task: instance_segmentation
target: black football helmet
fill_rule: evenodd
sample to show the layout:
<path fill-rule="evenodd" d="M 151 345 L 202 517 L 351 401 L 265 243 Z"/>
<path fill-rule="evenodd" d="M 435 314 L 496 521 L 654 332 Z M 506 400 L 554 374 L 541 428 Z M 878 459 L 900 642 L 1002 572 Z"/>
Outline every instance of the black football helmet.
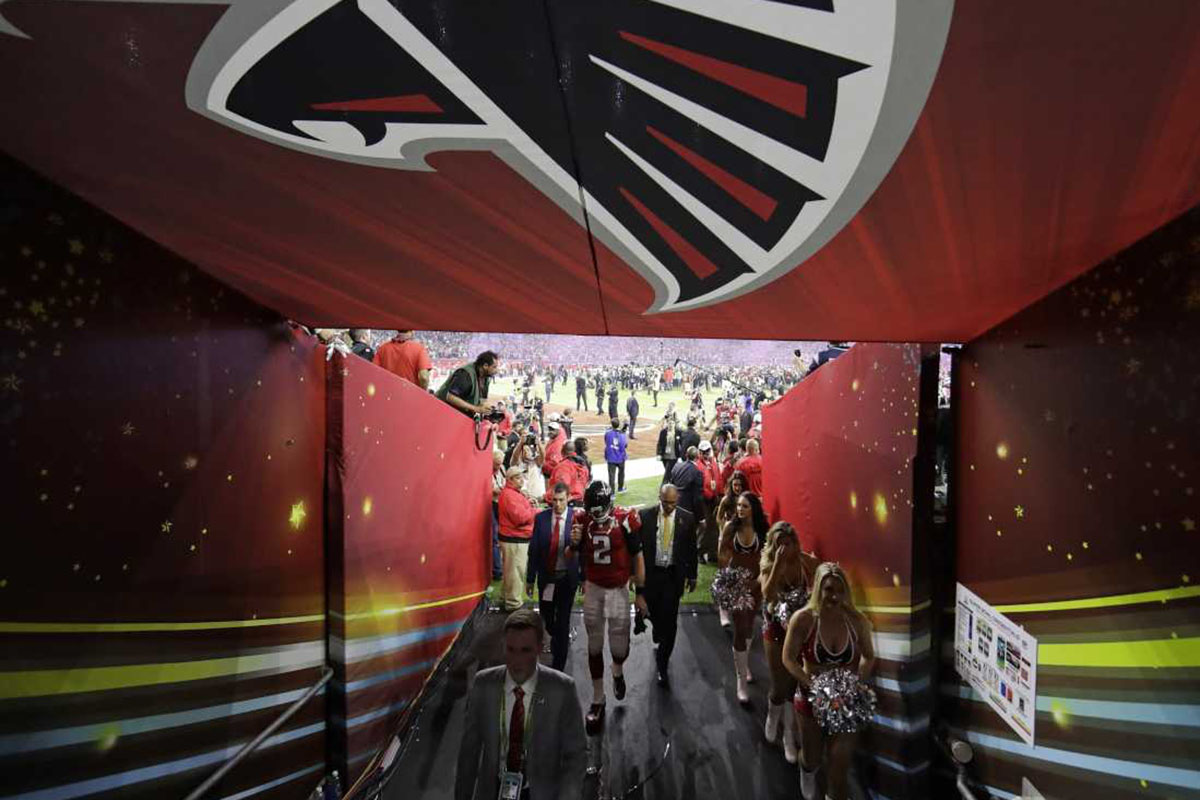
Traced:
<path fill-rule="evenodd" d="M 603 480 L 594 480 L 585 488 L 584 499 L 584 506 L 591 517 L 597 522 L 603 522 L 611 515 L 613 507 L 613 494 L 611 488 Z"/>

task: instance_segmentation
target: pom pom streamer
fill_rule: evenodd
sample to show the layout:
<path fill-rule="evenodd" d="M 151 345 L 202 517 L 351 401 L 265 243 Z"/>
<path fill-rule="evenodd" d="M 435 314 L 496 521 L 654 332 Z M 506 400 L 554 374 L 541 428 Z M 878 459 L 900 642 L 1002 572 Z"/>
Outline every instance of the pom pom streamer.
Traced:
<path fill-rule="evenodd" d="M 807 604 L 809 597 L 809 592 L 802 588 L 796 588 L 784 593 L 780 599 L 774 606 L 773 615 L 777 622 L 786 629 L 793 614 Z"/>
<path fill-rule="evenodd" d="M 757 603 L 753 591 L 754 578 L 751 570 L 744 567 L 728 567 L 717 571 L 711 587 L 711 594 L 718 606 L 730 612 L 741 611 L 753 611 Z"/>
<path fill-rule="evenodd" d="M 860 680 L 854 672 L 845 668 L 837 668 L 822 673 L 813 679 L 809 699 L 809 703 L 816 721 L 827 734 L 852 733 L 865 729 L 874 717 L 877 705 L 877 699 L 873 690 Z"/>

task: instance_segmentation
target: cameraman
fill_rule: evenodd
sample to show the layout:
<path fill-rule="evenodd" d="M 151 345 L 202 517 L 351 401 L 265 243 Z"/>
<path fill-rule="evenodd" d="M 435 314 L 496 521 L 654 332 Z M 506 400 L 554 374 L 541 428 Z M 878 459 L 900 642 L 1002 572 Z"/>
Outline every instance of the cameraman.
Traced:
<path fill-rule="evenodd" d="M 495 376 L 499 369 L 499 357 L 494 351 L 484 351 L 478 355 L 473 363 L 457 367 L 436 392 L 437 397 L 468 416 L 491 414 L 491 408 L 481 402 L 487 398 L 491 378 Z"/>

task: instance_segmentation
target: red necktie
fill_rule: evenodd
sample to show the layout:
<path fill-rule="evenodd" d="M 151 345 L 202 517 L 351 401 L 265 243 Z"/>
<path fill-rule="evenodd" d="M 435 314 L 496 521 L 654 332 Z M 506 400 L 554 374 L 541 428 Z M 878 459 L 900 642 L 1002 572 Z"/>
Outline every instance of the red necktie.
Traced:
<path fill-rule="evenodd" d="M 559 530 L 561 515 L 555 514 L 554 519 L 550 542 L 550 548 L 546 558 L 547 569 L 551 578 L 556 570 L 560 534 Z"/>
<path fill-rule="evenodd" d="M 509 733 L 509 748 L 507 758 L 507 767 L 510 772 L 518 772 L 522 771 L 524 728 L 524 707 L 523 700 L 524 690 L 518 685 L 513 691 L 515 698 L 510 720 Z"/>

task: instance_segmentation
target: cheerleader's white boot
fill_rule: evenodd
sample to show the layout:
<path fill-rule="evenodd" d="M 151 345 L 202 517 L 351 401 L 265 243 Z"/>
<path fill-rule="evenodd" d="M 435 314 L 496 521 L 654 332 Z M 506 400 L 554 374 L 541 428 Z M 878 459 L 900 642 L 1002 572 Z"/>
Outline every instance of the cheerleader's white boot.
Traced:
<path fill-rule="evenodd" d="M 797 737 L 796 733 L 797 721 L 794 707 L 789 703 L 785 703 L 783 713 L 783 745 L 785 758 L 789 764 L 796 764 L 798 760 Z"/>
<path fill-rule="evenodd" d="M 767 742 L 774 745 L 778 739 L 778 731 L 785 704 L 781 703 L 777 704 L 768 701 L 768 711 L 764 731 L 764 735 Z"/>
<path fill-rule="evenodd" d="M 802 767 L 800 768 L 801 782 L 801 792 L 803 800 L 818 800 L 817 793 L 816 770 L 809 772 Z"/>
<path fill-rule="evenodd" d="M 744 705 L 748 705 L 750 701 L 748 693 L 746 676 L 749 672 L 748 663 L 748 652 L 733 650 L 737 684 L 737 697 L 740 704 Z"/>
<path fill-rule="evenodd" d="M 728 631 L 731 629 L 732 622 L 729 611 L 722 607 L 718 607 L 719 613 L 720 624 L 723 630 Z"/>

